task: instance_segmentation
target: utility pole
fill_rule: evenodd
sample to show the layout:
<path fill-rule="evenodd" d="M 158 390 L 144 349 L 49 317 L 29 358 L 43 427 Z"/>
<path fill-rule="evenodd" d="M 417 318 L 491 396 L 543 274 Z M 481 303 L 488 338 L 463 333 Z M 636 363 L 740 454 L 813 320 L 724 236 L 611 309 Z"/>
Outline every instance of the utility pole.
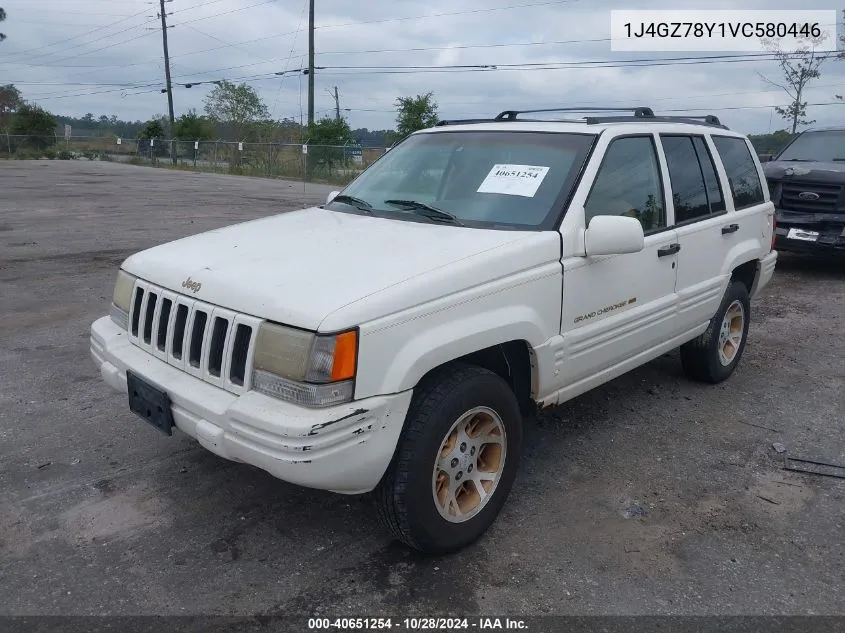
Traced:
<path fill-rule="evenodd" d="M 315 0 L 309 0 L 309 56 L 308 79 L 308 123 L 310 127 L 314 122 L 314 67 L 315 57 L 314 36 L 315 32 L 314 19 Z"/>
<path fill-rule="evenodd" d="M 333 97 L 335 101 L 336 107 L 336 121 L 339 122 L 341 117 L 340 114 L 340 108 L 338 90 L 337 86 L 335 86 L 334 89 Z"/>
<path fill-rule="evenodd" d="M 165 63 L 166 89 L 168 101 L 169 116 L 171 136 L 172 136 L 175 121 L 174 112 L 170 66 L 167 36 L 167 31 L 168 27 L 166 21 L 165 2 L 172 2 L 172 0 L 160 0 L 160 16 L 162 28 L 163 48 Z M 174 166 L 176 163 L 176 157 L 173 151 L 172 142 L 171 145 L 171 156 Z"/>

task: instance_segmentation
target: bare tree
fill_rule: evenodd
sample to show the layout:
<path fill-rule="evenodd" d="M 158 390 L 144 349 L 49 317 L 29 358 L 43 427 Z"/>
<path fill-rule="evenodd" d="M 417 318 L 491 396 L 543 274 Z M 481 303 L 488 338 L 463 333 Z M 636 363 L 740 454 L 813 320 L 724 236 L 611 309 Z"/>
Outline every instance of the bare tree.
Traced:
<path fill-rule="evenodd" d="M 776 106 L 775 110 L 780 116 L 791 123 L 791 130 L 794 135 L 800 125 L 809 125 L 815 121 L 806 119 L 807 115 L 806 111 L 807 103 L 804 99 L 805 90 L 810 82 L 821 77 L 820 67 L 829 56 L 827 52 L 816 50 L 827 39 L 827 35 L 823 33 L 820 37 L 804 39 L 794 50 L 787 51 L 781 50 L 779 41 L 771 40 L 764 40 L 765 47 L 774 54 L 775 59 L 782 74 L 782 80 L 776 82 L 760 74 L 761 78 L 768 83 L 783 90 L 790 98 L 790 103 L 784 107 Z"/>

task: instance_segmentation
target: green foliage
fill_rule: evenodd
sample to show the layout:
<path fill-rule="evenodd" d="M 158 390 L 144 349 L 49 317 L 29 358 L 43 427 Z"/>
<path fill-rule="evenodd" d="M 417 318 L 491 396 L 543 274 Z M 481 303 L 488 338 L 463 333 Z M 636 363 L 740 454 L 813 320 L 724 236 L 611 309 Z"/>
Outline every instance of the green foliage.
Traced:
<path fill-rule="evenodd" d="M 756 151 L 760 154 L 774 154 L 780 151 L 794 137 L 788 130 L 779 130 L 773 133 L 769 134 L 750 135 L 749 138 Z"/>
<path fill-rule="evenodd" d="M 347 122 L 344 118 L 337 119 L 333 117 L 326 116 L 308 127 L 308 145 L 341 146 L 355 141 L 354 140 L 351 129 Z"/>
<path fill-rule="evenodd" d="M 174 139 L 182 140 L 207 140 L 212 138 L 214 133 L 213 124 L 209 119 L 198 114 L 192 109 L 187 113 L 183 114 L 174 121 L 173 132 Z"/>
<path fill-rule="evenodd" d="M 331 172 L 337 165 L 345 163 L 345 151 L 343 146 L 354 142 L 351 130 L 346 120 L 342 118 L 338 119 L 326 116 L 310 126 L 308 130 L 308 150 L 306 166 L 307 170 L 306 175 L 310 180 L 315 174 L 315 170 L 322 172 Z"/>
<path fill-rule="evenodd" d="M 54 117 L 49 112 L 34 104 L 25 103 L 19 106 L 11 121 L 10 134 L 25 137 L 24 144 L 31 148 L 42 149 L 55 145 L 55 129 L 56 125 Z"/>
<path fill-rule="evenodd" d="M 431 91 L 425 94 L 412 97 L 398 97 L 395 103 L 397 110 L 397 135 L 400 139 L 418 130 L 434 126 L 438 119 L 438 106 Z"/>
<path fill-rule="evenodd" d="M 5 11 L 1 6 L 0 8 L 0 22 L 5 21 L 7 15 Z M 6 39 L 6 35 L 2 33 L 0 33 L 0 41 L 2 41 Z"/>
<path fill-rule="evenodd" d="M 270 118 L 268 109 L 254 88 L 245 83 L 237 85 L 225 80 L 216 83 L 215 87 L 206 97 L 204 103 L 205 112 L 209 118 L 216 122 L 226 124 L 231 128 L 234 138 L 242 140 L 248 132 L 252 123 Z"/>
<path fill-rule="evenodd" d="M 153 119 L 148 121 L 138 135 L 138 139 L 148 140 L 151 139 L 161 139 L 166 135 L 161 121 L 157 119 Z"/>
<path fill-rule="evenodd" d="M 0 85 L 0 130 L 6 130 L 12 116 L 23 103 L 21 92 L 11 83 L 6 85 Z"/>
<path fill-rule="evenodd" d="M 75 158 L 74 154 L 72 152 L 64 150 L 62 150 L 58 152 L 57 156 L 59 160 L 71 160 Z"/>

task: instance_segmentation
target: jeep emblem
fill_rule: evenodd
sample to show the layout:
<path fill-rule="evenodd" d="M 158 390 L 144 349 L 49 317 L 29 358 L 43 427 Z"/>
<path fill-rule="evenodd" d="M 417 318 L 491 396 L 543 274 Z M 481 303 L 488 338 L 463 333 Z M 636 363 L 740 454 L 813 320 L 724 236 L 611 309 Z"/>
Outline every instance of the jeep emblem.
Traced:
<path fill-rule="evenodd" d="M 802 192 L 798 194 L 798 198 L 805 201 L 815 201 L 820 199 L 819 193 L 811 192 Z"/>
<path fill-rule="evenodd" d="M 195 293 L 199 291 L 201 287 L 201 283 L 192 280 L 189 276 L 185 281 L 182 282 L 182 287 L 190 290 Z"/>

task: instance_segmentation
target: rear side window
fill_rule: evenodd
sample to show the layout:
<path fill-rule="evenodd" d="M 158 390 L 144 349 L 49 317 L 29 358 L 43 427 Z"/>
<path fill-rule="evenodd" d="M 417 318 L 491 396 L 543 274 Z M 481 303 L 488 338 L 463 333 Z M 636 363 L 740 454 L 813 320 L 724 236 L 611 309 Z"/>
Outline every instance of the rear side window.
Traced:
<path fill-rule="evenodd" d="M 713 140 L 727 173 L 736 210 L 759 204 L 764 203 L 764 195 L 759 176 L 754 160 L 744 139 L 731 137 L 713 136 Z"/>
<path fill-rule="evenodd" d="M 703 138 L 683 135 L 660 135 L 667 161 L 675 211 L 675 223 L 679 224 L 706 218 L 712 214 L 719 213 L 725 210 L 724 202 L 713 163 Z"/>

